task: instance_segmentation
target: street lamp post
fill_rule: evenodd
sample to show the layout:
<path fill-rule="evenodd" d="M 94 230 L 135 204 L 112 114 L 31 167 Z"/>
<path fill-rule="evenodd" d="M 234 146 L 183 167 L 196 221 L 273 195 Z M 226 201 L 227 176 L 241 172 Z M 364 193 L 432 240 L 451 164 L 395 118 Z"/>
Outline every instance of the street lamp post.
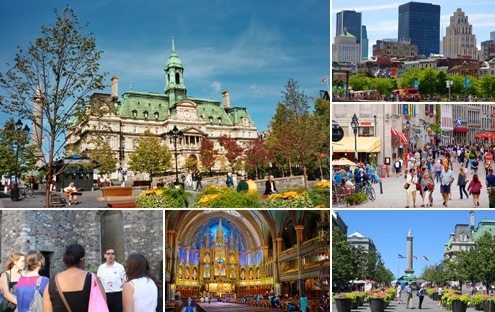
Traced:
<path fill-rule="evenodd" d="M 15 174 L 15 178 L 14 187 L 11 193 L 11 200 L 14 201 L 18 201 L 19 199 L 18 178 L 18 165 L 19 151 L 20 143 L 18 139 L 16 147 L 16 153 Z M 30 129 L 27 125 L 22 129 L 23 123 L 22 123 L 21 119 L 19 119 L 15 126 L 15 131 L 18 132 L 22 130 L 24 135 L 27 137 L 29 133 Z"/>
<path fill-rule="evenodd" d="M 174 145 L 176 168 L 176 185 L 179 185 L 178 172 L 178 164 L 177 159 L 178 155 L 177 150 L 177 140 L 181 140 L 183 136 L 183 132 L 179 130 L 178 130 L 177 126 L 174 126 L 174 128 L 168 132 L 167 133 L 168 136 L 174 140 Z"/>
<path fill-rule="evenodd" d="M 353 129 L 355 137 L 355 160 L 357 163 L 358 159 L 358 155 L 357 142 L 357 134 L 359 126 L 358 118 L 357 117 L 355 113 L 352 118 L 351 126 Z"/>

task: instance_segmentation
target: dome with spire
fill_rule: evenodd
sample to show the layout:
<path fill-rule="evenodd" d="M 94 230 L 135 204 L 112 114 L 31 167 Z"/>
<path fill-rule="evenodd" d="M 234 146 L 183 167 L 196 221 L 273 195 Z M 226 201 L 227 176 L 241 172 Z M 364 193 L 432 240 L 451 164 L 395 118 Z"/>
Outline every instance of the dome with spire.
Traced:
<path fill-rule="evenodd" d="M 166 65 L 165 70 L 169 69 L 171 67 L 178 67 L 183 68 L 182 62 L 181 61 L 175 51 L 174 41 L 174 37 L 172 37 L 172 51 L 168 61 L 167 61 Z"/>

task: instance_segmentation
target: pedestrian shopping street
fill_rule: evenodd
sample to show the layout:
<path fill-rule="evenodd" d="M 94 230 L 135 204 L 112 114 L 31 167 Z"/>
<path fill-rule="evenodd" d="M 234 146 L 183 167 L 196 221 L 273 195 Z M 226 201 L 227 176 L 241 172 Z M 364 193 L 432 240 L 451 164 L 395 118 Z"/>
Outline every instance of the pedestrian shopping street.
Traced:
<path fill-rule="evenodd" d="M 399 178 L 396 177 L 395 172 L 390 172 L 389 178 L 381 178 L 382 184 L 383 194 L 380 193 L 380 184 L 372 184 L 376 194 L 376 200 L 373 201 L 369 200 L 358 205 L 348 206 L 345 201 L 339 205 L 334 203 L 333 208 L 340 208 L 404 208 L 406 205 L 406 191 L 404 188 L 405 179 L 403 169 Z M 460 199 L 459 187 L 456 185 L 460 167 L 459 163 L 453 160 L 453 171 L 455 179 L 451 187 L 452 193 L 452 199 L 448 203 L 448 208 L 472 208 L 473 204 L 472 197 Z M 481 190 L 479 208 L 489 208 L 488 198 L 485 179 L 486 177 L 484 163 L 480 162 L 478 174 L 480 180 L 483 186 Z M 443 208 L 443 199 L 440 190 L 439 184 L 435 181 L 435 189 L 433 193 L 433 204 L 432 208 Z M 417 191 L 416 204 L 416 208 L 421 208 L 422 200 L 419 191 Z M 472 172 L 466 171 L 470 180 L 472 177 Z M 413 208 L 412 199 L 409 208 Z M 425 203 L 428 201 L 425 198 Z"/>

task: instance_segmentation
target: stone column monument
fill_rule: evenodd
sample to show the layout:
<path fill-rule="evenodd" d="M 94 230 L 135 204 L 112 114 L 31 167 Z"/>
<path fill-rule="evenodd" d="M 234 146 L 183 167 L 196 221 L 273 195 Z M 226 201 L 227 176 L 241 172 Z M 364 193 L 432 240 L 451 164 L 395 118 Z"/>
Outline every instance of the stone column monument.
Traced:
<path fill-rule="evenodd" d="M 411 230 L 410 228 L 407 238 L 407 267 L 405 271 L 406 276 L 414 276 L 413 261 L 413 237 L 411 234 Z"/>

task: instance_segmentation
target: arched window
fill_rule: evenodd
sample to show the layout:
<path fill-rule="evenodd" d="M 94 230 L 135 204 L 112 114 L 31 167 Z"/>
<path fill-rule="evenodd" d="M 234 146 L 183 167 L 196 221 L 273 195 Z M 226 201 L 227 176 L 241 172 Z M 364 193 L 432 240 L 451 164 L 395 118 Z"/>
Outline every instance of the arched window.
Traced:
<path fill-rule="evenodd" d="M 160 119 L 159 118 L 159 114 L 160 113 L 156 112 L 154 114 L 156 120 Z"/>
<path fill-rule="evenodd" d="M 213 117 L 210 116 L 209 119 L 210 124 L 214 123 L 213 122 Z"/>
<path fill-rule="evenodd" d="M 146 110 L 143 114 L 145 119 L 149 118 L 148 117 L 148 113 Z"/>
<path fill-rule="evenodd" d="M 137 143 L 137 139 L 133 139 L 132 143 L 133 141 L 133 149 L 136 149 L 138 145 Z"/>
<path fill-rule="evenodd" d="M 137 118 L 137 111 L 135 110 L 133 110 L 132 113 L 133 118 Z"/>
<path fill-rule="evenodd" d="M 112 142 L 111 137 L 106 137 L 106 142 L 109 147 L 111 147 L 112 146 Z"/>
<path fill-rule="evenodd" d="M 175 76 L 175 82 L 176 84 L 180 84 L 180 77 L 179 73 L 176 73 Z"/>
<path fill-rule="evenodd" d="M 220 116 L 218 119 L 218 124 L 221 124 L 222 123 L 222 119 Z"/>
<path fill-rule="evenodd" d="M 114 259 L 118 262 L 122 262 L 125 261 L 124 236 L 123 216 L 121 211 L 107 211 L 102 214 L 100 222 L 101 230 L 101 259 L 104 259 L 103 255 L 107 248 L 113 248 L 116 254 Z"/>

